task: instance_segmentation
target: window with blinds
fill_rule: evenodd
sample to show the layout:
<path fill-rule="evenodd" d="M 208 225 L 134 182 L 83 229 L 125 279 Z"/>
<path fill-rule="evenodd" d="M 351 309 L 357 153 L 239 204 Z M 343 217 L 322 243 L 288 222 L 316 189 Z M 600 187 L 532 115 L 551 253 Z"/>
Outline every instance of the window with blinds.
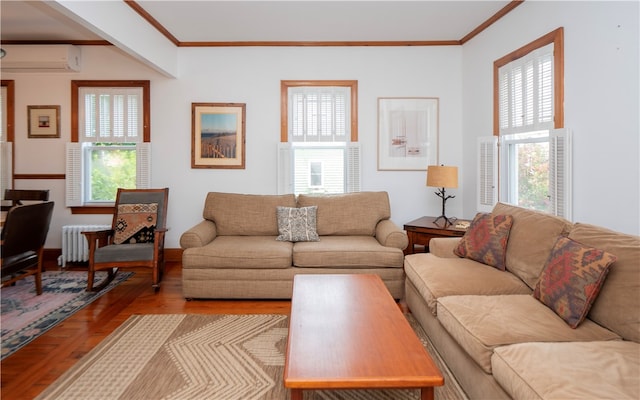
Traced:
<path fill-rule="evenodd" d="M 538 210 L 571 219 L 571 136 L 569 130 L 562 128 L 563 103 L 561 93 L 555 93 L 563 82 L 562 53 L 563 30 L 560 28 L 495 62 L 497 82 L 494 82 L 495 92 L 495 103 L 498 109 L 495 125 L 498 135 L 478 140 L 478 211 L 490 211 L 498 200 L 526 208 Z"/>
<path fill-rule="evenodd" d="M 77 96 L 72 103 L 77 104 L 78 120 L 73 123 L 77 130 L 77 140 L 67 144 L 66 197 L 67 206 L 111 204 L 115 199 L 117 188 L 150 188 L 150 143 L 145 141 L 144 121 L 145 117 L 145 85 L 127 86 L 123 82 L 123 86 L 95 85 L 78 85 Z"/>
<path fill-rule="evenodd" d="M 306 81 L 302 83 L 294 81 L 283 81 L 282 96 L 287 96 L 282 103 L 288 106 L 281 111 L 287 115 L 282 117 L 286 124 L 285 140 L 278 145 L 278 193 L 333 194 L 360 191 L 360 168 L 359 145 L 352 138 L 357 136 L 352 131 L 354 112 L 355 81 L 334 81 L 335 85 L 322 81 Z"/>

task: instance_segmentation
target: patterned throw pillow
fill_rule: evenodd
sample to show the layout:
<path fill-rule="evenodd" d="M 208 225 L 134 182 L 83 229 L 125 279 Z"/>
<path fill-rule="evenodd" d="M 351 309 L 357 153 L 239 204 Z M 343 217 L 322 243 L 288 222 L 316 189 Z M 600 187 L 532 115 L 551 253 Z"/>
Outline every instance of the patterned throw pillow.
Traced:
<path fill-rule="evenodd" d="M 158 203 L 140 204 L 120 204 L 117 208 L 117 214 L 113 244 L 142 243 L 153 242 L 155 228 L 157 223 L 157 213 Z"/>
<path fill-rule="evenodd" d="M 551 309 L 563 319 L 570 327 L 575 328 L 584 320 L 601 289 L 611 265 L 618 257 L 601 250 L 581 244 L 565 237 L 560 237 L 556 242 L 534 289 L 533 296 Z"/>
<path fill-rule="evenodd" d="M 319 241 L 319 237 L 316 230 L 316 224 L 317 206 L 313 206 L 296 208 L 277 206 L 277 218 L 279 235 L 276 239 L 280 241 L 300 242 L 301 241 Z"/>
<path fill-rule="evenodd" d="M 454 248 L 454 253 L 458 256 L 471 259 L 496 268 L 503 271 L 506 270 L 506 251 L 507 243 L 513 220 L 512 215 L 495 215 L 487 213 L 478 213 L 473 220 L 456 248 Z"/>

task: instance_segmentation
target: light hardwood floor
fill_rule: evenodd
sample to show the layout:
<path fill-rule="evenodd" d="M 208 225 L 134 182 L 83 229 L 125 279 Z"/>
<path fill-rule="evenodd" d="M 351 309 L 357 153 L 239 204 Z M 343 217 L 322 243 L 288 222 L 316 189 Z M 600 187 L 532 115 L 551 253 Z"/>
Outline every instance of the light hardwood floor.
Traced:
<path fill-rule="evenodd" d="M 4 399 L 32 399 L 42 391 L 130 316 L 134 314 L 165 314 L 182 313 L 205 314 L 254 314 L 258 313 L 283 314 L 290 314 L 290 301 L 263 301 L 201 300 L 187 301 L 182 297 L 181 284 L 181 265 L 177 263 L 169 263 L 159 291 L 155 293 L 151 286 L 151 275 L 148 269 L 131 269 L 137 273 L 132 277 L 38 338 L 3 361 L 0 366 L 1 374 L 1 383 L 0 396 Z M 47 267 L 50 271 L 56 267 Z"/>

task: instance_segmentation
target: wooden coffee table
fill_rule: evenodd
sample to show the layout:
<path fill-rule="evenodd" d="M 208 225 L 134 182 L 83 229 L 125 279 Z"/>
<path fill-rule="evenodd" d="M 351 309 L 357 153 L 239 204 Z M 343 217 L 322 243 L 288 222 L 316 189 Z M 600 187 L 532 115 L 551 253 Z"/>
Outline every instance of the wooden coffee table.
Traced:
<path fill-rule="evenodd" d="M 302 390 L 319 389 L 358 389 L 421 388 L 421 399 L 434 399 L 433 387 L 444 385 L 443 376 L 421 343 L 379 276 L 367 274 L 339 275 L 296 275 L 294 280 L 290 322 L 284 373 L 284 386 L 291 389 L 291 400 L 302 400 Z"/>

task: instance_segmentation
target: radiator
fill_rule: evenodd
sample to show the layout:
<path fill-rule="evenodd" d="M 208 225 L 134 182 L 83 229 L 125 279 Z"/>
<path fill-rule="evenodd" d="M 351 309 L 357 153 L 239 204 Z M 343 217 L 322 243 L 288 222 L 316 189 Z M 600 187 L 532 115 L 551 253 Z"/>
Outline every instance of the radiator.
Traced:
<path fill-rule="evenodd" d="M 62 227 L 62 253 L 58 260 L 58 264 L 64 268 L 66 266 L 66 262 L 87 262 L 89 257 L 88 250 L 88 243 L 85 237 L 81 232 L 86 231 L 97 231 L 111 228 L 111 225 L 67 225 Z"/>

